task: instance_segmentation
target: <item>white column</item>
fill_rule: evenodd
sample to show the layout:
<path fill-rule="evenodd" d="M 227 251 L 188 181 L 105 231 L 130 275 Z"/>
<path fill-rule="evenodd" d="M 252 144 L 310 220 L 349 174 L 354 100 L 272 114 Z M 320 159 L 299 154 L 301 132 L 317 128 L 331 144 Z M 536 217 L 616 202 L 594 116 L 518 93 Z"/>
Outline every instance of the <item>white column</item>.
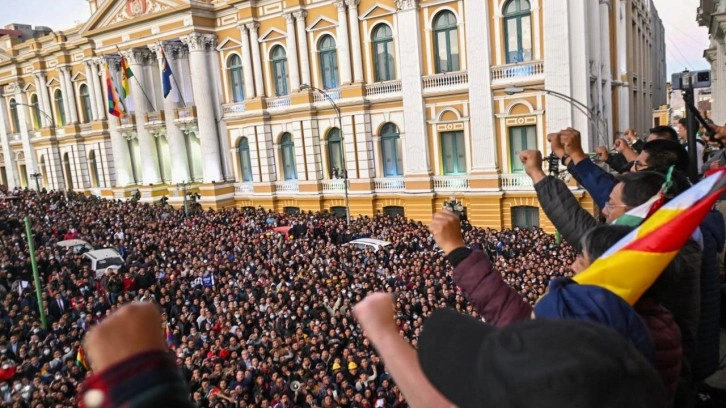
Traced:
<path fill-rule="evenodd" d="M 174 121 L 177 104 L 174 100 L 180 100 L 179 95 L 180 91 L 177 86 L 173 86 L 169 95 L 163 99 L 163 105 L 165 120 L 166 135 L 168 143 L 171 163 L 171 183 L 175 184 L 192 180 L 189 173 L 188 154 L 184 135 Z M 176 51 L 172 45 L 168 44 L 150 44 L 148 46 L 151 51 L 155 53 L 159 67 L 159 72 L 163 71 L 163 60 L 162 49 L 165 54 L 167 60 L 171 66 L 172 61 L 176 56 Z"/>
<path fill-rule="evenodd" d="M 103 93 L 101 84 L 99 82 L 99 73 L 98 68 L 99 64 L 103 64 L 103 60 L 100 58 L 94 60 L 91 64 L 92 80 L 94 84 L 94 89 L 95 101 L 97 108 L 98 120 L 102 120 L 106 118 L 106 112 L 107 110 L 103 98 Z M 129 81 L 132 82 L 137 82 L 135 81 Z"/>
<path fill-rule="evenodd" d="M 288 13 L 284 15 L 286 21 L 287 39 L 287 54 L 289 70 L 290 86 L 290 91 L 298 91 L 300 86 L 300 80 L 298 60 L 298 50 L 296 38 L 296 34 L 294 24 L 294 17 L 292 13 Z"/>
<path fill-rule="evenodd" d="M 570 51 L 571 93 L 566 94 L 592 108 L 590 100 L 590 77 L 588 55 L 588 43 L 586 35 L 571 35 L 570 40 Z M 588 6 L 593 3 L 580 0 L 569 0 L 568 13 L 569 33 L 582 33 L 586 32 L 585 22 L 588 18 Z M 572 126 L 580 131 L 582 136 L 582 146 L 585 152 L 592 151 L 597 144 L 598 137 L 596 132 L 591 132 L 595 129 L 590 126 L 590 121 L 587 116 L 578 110 L 574 110 Z"/>
<path fill-rule="evenodd" d="M 464 5 L 464 10 L 466 27 L 467 57 L 469 74 L 469 109 L 471 144 L 478 147 L 471 149 L 471 163 L 469 167 L 473 172 L 496 171 L 496 132 L 494 127 L 491 84 L 490 37 L 489 22 L 491 18 L 488 12 L 487 3 L 482 1 L 466 1 Z"/>
<path fill-rule="evenodd" d="M 633 49 L 627 45 L 627 32 L 630 23 L 627 19 L 626 1 L 619 0 L 616 6 L 619 10 L 616 12 L 617 20 L 616 24 L 617 56 L 617 67 L 616 72 L 618 79 L 621 83 L 618 89 L 618 94 L 619 122 L 616 130 L 622 132 L 630 127 L 630 101 L 629 94 L 630 94 L 627 71 L 628 55 L 628 49 Z"/>
<path fill-rule="evenodd" d="M 136 127 L 141 153 L 141 161 L 142 173 L 141 177 L 144 185 L 153 185 L 158 184 L 161 180 L 159 167 L 157 145 L 153 135 L 146 129 L 145 125 L 147 113 L 151 108 L 145 97 L 141 84 L 145 83 L 144 73 L 144 65 L 148 57 L 148 53 L 138 49 L 122 52 L 134 74 L 135 79 L 129 80 L 135 111 Z"/>
<path fill-rule="evenodd" d="M 612 77 L 610 47 L 610 2 L 601 2 L 599 7 L 600 27 L 601 30 L 600 35 L 601 42 L 600 46 L 601 58 L 601 69 L 603 81 L 600 85 L 602 90 L 603 108 L 601 115 L 607 126 L 603 131 L 606 138 L 606 145 L 611 145 L 614 140 L 613 123 L 612 89 Z"/>
<path fill-rule="evenodd" d="M 426 121 L 426 113 L 423 99 L 422 74 L 422 49 L 420 41 L 420 34 L 421 30 L 416 0 L 397 0 L 397 24 L 399 32 L 399 38 L 405 39 L 405 44 L 400 43 L 400 65 L 402 84 L 404 123 L 405 128 L 401 135 L 405 143 L 405 167 L 404 171 L 405 175 L 429 175 L 431 171 L 428 152 L 429 148 Z"/>
<path fill-rule="evenodd" d="M 364 75 L 362 53 L 361 47 L 360 24 L 357 6 L 358 7 L 360 0 L 346 0 L 346 2 L 348 9 L 350 29 L 350 33 L 352 48 L 353 78 L 354 82 L 364 82 Z"/>
<path fill-rule="evenodd" d="M 97 105 L 95 100 L 96 98 L 96 88 L 99 84 L 93 80 L 93 75 L 91 66 L 94 64 L 89 60 L 85 61 L 87 82 L 88 89 L 91 108 L 91 112 L 92 118 L 90 118 L 90 121 L 95 121 L 99 119 L 99 115 Z"/>
<path fill-rule="evenodd" d="M 35 74 L 35 75 L 38 98 L 39 107 L 38 107 L 41 111 L 39 115 L 41 120 L 41 127 L 51 127 L 52 123 L 51 122 L 53 112 L 50 107 L 48 91 L 45 73 L 39 72 Z"/>
<path fill-rule="evenodd" d="M 254 81 L 254 76 L 251 58 L 250 42 L 248 30 L 243 23 L 238 26 L 241 33 L 242 44 L 241 48 L 242 54 L 242 60 L 244 80 L 245 99 L 253 99 L 256 95 Z"/>
<path fill-rule="evenodd" d="M 192 33 L 180 38 L 188 46 L 189 50 L 194 98 L 197 110 L 200 143 L 203 165 L 203 183 L 209 183 L 223 180 L 216 120 L 214 113 L 212 89 L 210 82 L 210 70 L 207 64 L 206 48 L 213 45 L 215 41 L 214 35 L 205 35 L 198 33 Z"/>
<path fill-rule="evenodd" d="M 568 0 L 548 0 L 547 6 L 543 7 L 544 33 L 544 54 L 545 88 L 552 91 L 560 92 L 566 95 L 572 94 L 570 66 L 571 62 L 570 50 L 569 46 L 562 46 L 570 43 L 570 31 L 568 21 Z M 547 118 L 547 133 L 555 132 L 573 125 L 572 105 L 568 102 L 552 96 L 547 95 L 545 99 Z"/>
<path fill-rule="evenodd" d="M 65 111 L 67 114 L 67 120 L 70 119 L 70 123 L 74 123 L 74 124 L 79 122 L 76 102 L 75 95 L 75 91 L 72 83 L 71 76 L 72 72 L 70 67 L 66 66 L 61 68 L 62 78 L 65 85 L 64 97 L 65 107 Z"/>
<path fill-rule="evenodd" d="M 299 42 L 300 60 L 301 80 L 303 84 L 312 85 L 311 81 L 310 66 L 310 60 L 305 27 L 305 19 L 307 15 L 306 11 L 302 10 L 294 13 L 296 21 L 297 36 Z"/>
<path fill-rule="evenodd" d="M 349 84 L 352 82 L 351 75 L 351 63 L 348 30 L 346 7 L 345 0 L 340 0 L 334 4 L 336 4 L 338 11 L 337 41 L 337 45 L 339 64 L 339 70 L 341 85 Z"/>
<path fill-rule="evenodd" d="M 28 110 L 27 106 L 28 102 L 22 87 L 19 83 L 11 83 L 11 88 L 15 88 L 16 94 L 15 99 L 20 104 L 17 108 L 18 118 L 19 118 L 21 138 L 25 160 L 26 172 L 26 178 L 28 181 L 28 188 L 36 189 L 34 181 L 30 175 L 38 172 L 36 157 L 34 149 L 31 143 L 26 114 Z"/>
<path fill-rule="evenodd" d="M 4 154 L 4 158 L 5 170 L 8 184 L 7 186 L 9 190 L 13 190 L 17 186 L 16 165 L 12 151 L 9 144 L 8 130 L 5 123 L 9 123 L 9 116 L 6 110 L 7 102 L 4 96 L 0 94 L 0 147 Z"/>
<path fill-rule="evenodd" d="M 245 24 L 250 34 L 250 43 L 252 54 L 254 73 L 255 77 L 254 77 L 256 93 L 256 97 L 264 97 L 265 95 L 264 81 L 262 67 L 260 51 L 260 46 L 258 38 L 258 31 L 259 23 L 253 23 Z"/>

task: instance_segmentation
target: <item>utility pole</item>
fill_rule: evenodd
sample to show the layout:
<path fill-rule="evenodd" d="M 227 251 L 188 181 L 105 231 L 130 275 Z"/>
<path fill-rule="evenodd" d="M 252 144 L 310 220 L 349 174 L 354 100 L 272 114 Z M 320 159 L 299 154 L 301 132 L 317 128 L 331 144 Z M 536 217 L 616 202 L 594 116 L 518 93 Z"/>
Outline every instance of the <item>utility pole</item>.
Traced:
<path fill-rule="evenodd" d="M 39 173 L 34 173 L 29 175 L 35 179 L 36 189 L 39 194 L 40 192 L 39 178 L 41 177 L 41 174 Z"/>
<path fill-rule="evenodd" d="M 185 217 L 189 217 L 189 210 L 188 201 L 187 186 L 191 184 L 184 181 L 182 183 L 178 183 L 177 186 L 177 190 L 181 189 L 183 193 L 183 201 Z"/>

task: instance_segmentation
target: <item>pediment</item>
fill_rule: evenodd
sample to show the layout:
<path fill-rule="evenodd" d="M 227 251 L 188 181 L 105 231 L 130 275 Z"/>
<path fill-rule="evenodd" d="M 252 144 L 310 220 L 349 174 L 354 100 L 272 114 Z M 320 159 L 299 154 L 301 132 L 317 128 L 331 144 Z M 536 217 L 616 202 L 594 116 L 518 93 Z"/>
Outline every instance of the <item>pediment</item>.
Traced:
<path fill-rule="evenodd" d="M 86 76 L 85 73 L 81 72 L 77 72 L 71 79 L 71 81 L 75 82 L 80 81 L 84 81 L 86 80 Z"/>
<path fill-rule="evenodd" d="M 60 82 L 56 77 L 52 78 L 47 82 L 47 87 L 49 88 L 55 86 L 61 86 L 61 84 Z"/>
<path fill-rule="evenodd" d="M 306 29 L 307 32 L 313 32 L 327 29 L 336 28 L 338 25 L 337 21 L 336 21 L 324 16 L 320 16 L 309 25 Z"/>
<path fill-rule="evenodd" d="M 216 48 L 217 51 L 220 51 L 230 49 L 238 49 L 242 46 L 241 42 L 233 38 L 229 37 L 226 38 L 221 40 Z"/>
<path fill-rule="evenodd" d="M 35 82 L 28 82 L 22 87 L 22 91 L 27 93 L 30 92 L 34 92 L 36 91 L 36 87 L 34 83 Z"/>
<path fill-rule="evenodd" d="M 2 49 L 0 49 L 0 63 L 8 62 L 12 61 L 13 58 L 4 50 Z"/>
<path fill-rule="evenodd" d="M 265 33 L 259 38 L 259 42 L 264 42 L 273 41 L 277 40 L 284 39 L 288 36 L 286 33 L 276 28 L 271 28 L 270 30 Z"/>
<path fill-rule="evenodd" d="M 382 4 L 377 3 L 371 7 L 367 10 L 362 13 L 359 18 L 361 20 L 366 20 L 385 16 L 394 14 L 396 12 L 395 8 L 390 7 Z"/>
<path fill-rule="evenodd" d="M 106 0 L 105 4 L 98 8 L 81 30 L 81 35 L 85 35 L 88 33 L 136 20 L 142 21 L 156 14 L 162 13 L 186 5 L 182 0 Z"/>

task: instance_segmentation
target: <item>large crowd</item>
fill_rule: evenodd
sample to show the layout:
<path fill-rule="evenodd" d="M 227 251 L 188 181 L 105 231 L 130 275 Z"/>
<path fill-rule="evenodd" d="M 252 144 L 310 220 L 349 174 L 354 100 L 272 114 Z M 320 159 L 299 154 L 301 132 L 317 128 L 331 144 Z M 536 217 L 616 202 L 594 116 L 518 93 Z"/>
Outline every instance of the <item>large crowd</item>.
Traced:
<path fill-rule="evenodd" d="M 437 308 L 448 307 L 477 315 L 450 278 L 451 267 L 435 244 L 426 224 L 382 215 L 354 218 L 350 224 L 327 213 L 280 214 L 259 208 L 198 211 L 186 218 L 182 210 L 130 201 L 112 201 L 70 193 L 5 190 L 0 201 L 0 297 L 0 405 L 16 407 L 56 407 L 76 405 L 76 388 L 87 375 L 87 364 L 79 350 L 84 333 L 121 305 L 135 300 L 156 302 L 162 309 L 168 347 L 173 351 L 189 387 L 191 400 L 200 407 L 406 407 L 406 401 L 352 315 L 352 306 L 373 291 L 396 293 L 396 324 L 406 340 L 415 345 L 425 317 Z M 506 282 L 532 303 L 543 294 L 552 276 L 567 276 L 576 251 L 537 228 L 496 231 L 476 228 L 463 222 L 466 242 L 487 252 Z M 58 241 L 70 238 L 84 239 L 98 248 L 116 248 L 125 259 L 125 266 L 97 278 L 80 253 L 57 246 Z M 26 215 L 31 219 L 47 329 L 41 325 L 23 220 Z M 343 244 L 359 237 L 372 237 L 392 242 L 388 248 L 362 250 Z M 290 226 L 289 235 L 273 231 L 278 226 Z"/>

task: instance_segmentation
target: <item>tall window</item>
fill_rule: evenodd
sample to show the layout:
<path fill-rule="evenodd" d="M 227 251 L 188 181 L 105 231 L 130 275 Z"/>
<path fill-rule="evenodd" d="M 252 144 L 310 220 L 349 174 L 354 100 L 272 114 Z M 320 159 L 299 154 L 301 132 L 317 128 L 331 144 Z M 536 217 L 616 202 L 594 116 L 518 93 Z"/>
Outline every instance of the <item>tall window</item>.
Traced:
<path fill-rule="evenodd" d="M 436 73 L 452 72 L 460 70 L 459 55 L 458 29 L 455 15 L 449 11 L 443 11 L 434 19 L 434 45 L 435 51 Z"/>
<path fill-rule="evenodd" d="M 512 212 L 512 221 L 513 227 L 527 228 L 538 227 L 540 226 L 539 217 L 539 210 L 537 207 L 529 206 L 517 206 L 511 208 Z"/>
<path fill-rule="evenodd" d="M 519 155 L 521 151 L 537 148 L 536 143 L 536 126 L 522 126 L 518 127 L 509 127 L 510 147 L 510 154 L 509 159 L 511 173 L 521 173 L 525 171 L 523 165 L 519 159 Z"/>
<path fill-rule="evenodd" d="M 238 145 L 238 152 L 239 156 L 243 182 L 250 182 L 253 180 L 252 175 L 252 169 L 250 151 L 249 143 L 247 138 L 243 137 L 240 141 Z"/>
<path fill-rule="evenodd" d="M 375 72 L 375 82 L 387 81 L 395 79 L 395 73 L 393 43 L 393 37 L 391 29 L 387 24 L 379 24 L 373 31 L 372 35 Z"/>
<path fill-rule="evenodd" d="M 334 128 L 329 131 L 327 148 L 328 154 L 328 166 L 331 177 L 342 176 L 343 162 L 343 148 L 341 134 L 339 128 Z"/>
<path fill-rule="evenodd" d="M 532 59 L 532 36 L 531 23 L 530 4 L 528 0 L 510 0 L 506 5 L 504 9 L 504 20 L 506 55 L 506 63 L 514 63 L 529 61 Z"/>
<path fill-rule="evenodd" d="M 386 123 L 381 130 L 381 147 L 384 177 L 394 177 L 403 175 L 402 150 L 399 132 L 396 126 L 391 123 Z"/>
<path fill-rule="evenodd" d="M 325 35 L 319 40 L 318 47 L 323 84 L 323 89 L 330 89 L 337 88 L 339 84 L 338 75 L 336 44 L 335 40 L 329 35 Z"/>
<path fill-rule="evenodd" d="M 34 129 L 39 129 L 42 127 L 40 109 L 39 102 L 37 94 L 32 94 L 30 99 L 30 103 L 33 117 L 34 125 Z"/>
<path fill-rule="evenodd" d="M 287 76 L 287 70 L 286 63 L 287 65 L 286 51 L 282 46 L 278 45 L 273 48 L 271 54 L 273 73 L 275 84 L 275 92 L 277 96 L 281 96 L 288 95 Z"/>
<path fill-rule="evenodd" d="M 82 84 L 79 89 L 81 99 L 81 103 L 84 116 L 82 121 L 85 123 L 89 123 L 92 119 L 92 113 L 90 97 L 88 87 L 86 84 Z"/>
<path fill-rule="evenodd" d="M 284 180 L 297 180 L 297 177 L 295 165 L 295 148 L 292 136 L 290 133 L 285 133 L 281 139 L 281 151 Z"/>
<path fill-rule="evenodd" d="M 443 165 L 443 170 L 445 175 L 465 174 L 466 172 L 465 145 L 463 132 L 445 132 L 441 134 L 441 141 Z"/>
<path fill-rule="evenodd" d="M 240 102 L 244 101 L 244 95 L 242 71 L 242 66 L 241 59 L 238 55 L 234 54 L 227 59 L 227 65 L 229 80 L 232 90 L 233 102 Z"/>
<path fill-rule="evenodd" d="M 57 113 L 58 125 L 63 127 L 66 123 L 62 93 L 60 89 L 57 89 L 54 93 L 54 98 L 55 108 Z"/>
<path fill-rule="evenodd" d="M 95 151 L 92 150 L 88 156 L 88 165 L 90 172 L 91 180 L 91 184 L 92 188 L 96 188 L 100 186 L 99 182 L 98 165 L 96 159 Z"/>
<path fill-rule="evenodd" d="M 20 132 L 20 125 L 18 111 L 18 107 L 16 102 L 14 98 L 9 100 L 10 111 L 11 121 L 12 119 L 13 132 L 17 133 Z"/>

